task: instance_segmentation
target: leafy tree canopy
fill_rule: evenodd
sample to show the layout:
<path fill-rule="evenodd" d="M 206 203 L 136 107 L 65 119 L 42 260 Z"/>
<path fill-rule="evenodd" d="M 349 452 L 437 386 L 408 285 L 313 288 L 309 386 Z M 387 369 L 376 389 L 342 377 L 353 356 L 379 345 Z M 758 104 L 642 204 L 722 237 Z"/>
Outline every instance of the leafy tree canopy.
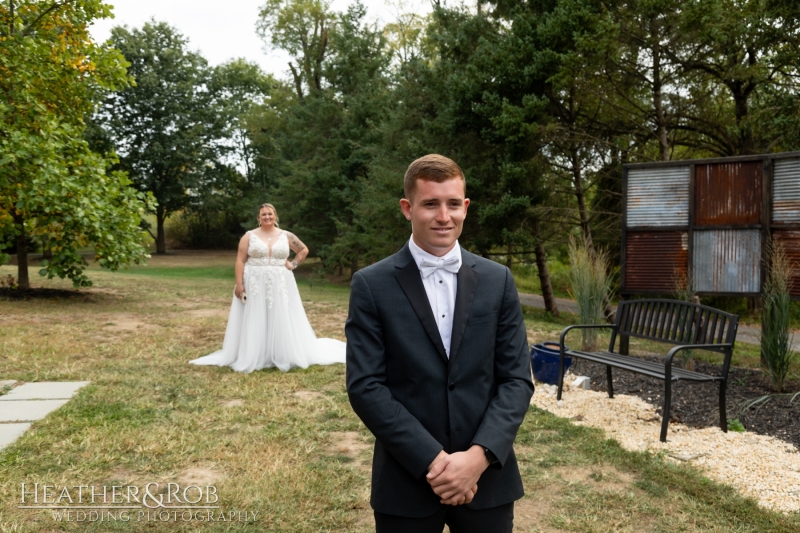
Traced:
<path fill-rule="evenodd" d="M 100 266 L 114 270 L 131 261 L 138 262 L 145 257 L 144 235 L 138 228 L 141 216 L 150 203 L 146 196 L 131 189 L 124 173 L 109 170 L 116 160 L 113 154 L 102 156 L 92 152 L 83 137 L 85 127 L 83 118 L 105 92 L 128 84 L 125 59 L 109 45 L 93 43 L 88 33 L 88 26 L 93 20 L 110 16 L 110 7 L 99 0 L 29 1 L 9 0 L 0 4 L 0 246 L 15 243 L 19 268 L 18 282 L 21 289 L 29 288 L 27 266 L 28 242 L 31 238 L 44 243 L 52 256 L 44 262 L 40 275 L 69 277 L 77 287 L 92 284 L 84 273 L 87 263 L 78 251 L 91 245 Z M 5 254 L 0 261 L 9 260 Z"/>

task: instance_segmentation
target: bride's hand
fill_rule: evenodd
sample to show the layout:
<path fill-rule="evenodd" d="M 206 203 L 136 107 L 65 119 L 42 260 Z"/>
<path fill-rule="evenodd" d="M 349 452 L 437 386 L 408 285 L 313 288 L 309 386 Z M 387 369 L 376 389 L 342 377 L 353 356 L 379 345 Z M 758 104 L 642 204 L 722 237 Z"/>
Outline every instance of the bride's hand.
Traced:
<path fill-rule="evenodd" d="M 285 266 L 290 271 L 295 269 L 293 268 L 296 268 L 293 263 L 287 260 L 286 259 Z"/>
<path fill-rule="evenodd" d="M 242 295 L 245 291 L 245 290 L 243 285 L 237 283 L 235 286 L 235 294 L 236 298 L 241 299 Z"/>

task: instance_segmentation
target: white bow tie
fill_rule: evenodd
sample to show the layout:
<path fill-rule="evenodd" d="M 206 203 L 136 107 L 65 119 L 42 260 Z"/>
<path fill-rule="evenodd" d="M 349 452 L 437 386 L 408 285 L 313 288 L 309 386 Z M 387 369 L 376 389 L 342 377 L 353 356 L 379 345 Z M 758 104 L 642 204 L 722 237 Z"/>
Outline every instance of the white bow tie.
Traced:
<path fill-rule="evenodd" d="M 438 269 L 440 268 L 452 273 L 457 274 L 460 267 L 461 259 L 458 257 L 452 257 L 446 260 L 440 259 L 435 262 L 424 258 L 420 266 L 420 270 L 423 278 L 426 278 L 432 274 Z"/>

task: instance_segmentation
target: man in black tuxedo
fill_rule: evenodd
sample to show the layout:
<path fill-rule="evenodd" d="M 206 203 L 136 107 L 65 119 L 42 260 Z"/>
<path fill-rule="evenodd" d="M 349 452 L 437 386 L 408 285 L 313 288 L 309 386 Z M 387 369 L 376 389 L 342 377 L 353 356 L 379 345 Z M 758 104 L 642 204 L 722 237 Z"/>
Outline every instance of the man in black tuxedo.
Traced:
<path fill-rule="evenodd" d="M 441 533 L 446 522 L 452 533 L 513 531 L 513 502 L 523 496 L 522 483 L 512 445 L 533 393 L 526 331 L 514 282 L 509 269 L 460 249 L 458 242 L 469 205 L 463 173 L 454 161 L 439 155 L 428 155 L 413 162 L 405 173 L 405 198 L 400 201 L 402 212 L 412 224 L 412 237 L 401 251 L 353 275 L 349 313 L 346 325 L 347 347 L 347 389 L 352 408 L 376 438 L 373 460 L 371 502 L 378 532 Z"/>

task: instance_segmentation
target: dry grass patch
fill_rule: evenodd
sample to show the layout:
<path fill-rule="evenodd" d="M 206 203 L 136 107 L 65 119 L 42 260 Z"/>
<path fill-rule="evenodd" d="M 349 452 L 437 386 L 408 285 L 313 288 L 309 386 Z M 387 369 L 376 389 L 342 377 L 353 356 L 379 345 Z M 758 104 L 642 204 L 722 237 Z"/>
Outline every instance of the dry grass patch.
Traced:
<path fill-rule="evenodd" d="M 152 324 L 148 323 L 141 320 L 136 316 L 124 313 L 117 313 L 115 314 L 107 315 L 105 323 L 101 324 L 103 331 L 117 333 L 135 332 L 142 329 L 151 329 L 156 327 Z"/>
<path fill-rule="evenodd" d="M 539 490 L 527 494 L 520 500 L 515 503 L 514 514 L 514 528 L 516 532 L 523 533 L 559 533 L 563 531 L 552 527 L 548 524 L 549 517 L 553 512 L 552 504 L 554 495 L 546 490 Z"/>
<path fill-rule="evenodd" d="M 195 318 L 223 318 L 227 319 L 230 311 L 230 306 L 225 308 L 219 308 L 211 309 L 207 308 L 199 309 L 195 309 L 183 311 L 187 316 Z"/>
<path fill-rule="evenodd" d="M 604 491 L 621 492 L 635 489 L 633 485 L 635 478 L 632 474 L 617 469 L 607 465 L 596 465 L 592 467 L 582 467 L 578 466 L 574 467 L 565 466 L 552 469 L 552 473 L 562 479 L 565 483 L 570 484 L 582 483 L 600 488 Z"/>
<path fill-rule="evenodd" d="M 224 474 L 216 465 L 196 465 L 186 469 L 179 474 L 176 479 L 181 487 L 191 486 L 202 487 L 215 485 L 224 479 Z"/>
<path fill-rule="evenodd" d="M 318 400 L 316 399 L 324 398 L 324 394 L 320 393 L 320 392 L 304 390 L 300 390 L 293 393 L 293 397 L 294 396 L 302 400 L 309 401 Z"/>
<path fill-rule="evenodd" d="M 332 432 L 329 436 L 333 443 L 327 450 L 337 458 L 341 458 L 346 462 L 352 462 L 356 466 L 369 468 L 371 463 L 365 460 L 372 449 L 372 443 L 364 439 L 357 431 L 348 431 L 346 432 Z"/>

